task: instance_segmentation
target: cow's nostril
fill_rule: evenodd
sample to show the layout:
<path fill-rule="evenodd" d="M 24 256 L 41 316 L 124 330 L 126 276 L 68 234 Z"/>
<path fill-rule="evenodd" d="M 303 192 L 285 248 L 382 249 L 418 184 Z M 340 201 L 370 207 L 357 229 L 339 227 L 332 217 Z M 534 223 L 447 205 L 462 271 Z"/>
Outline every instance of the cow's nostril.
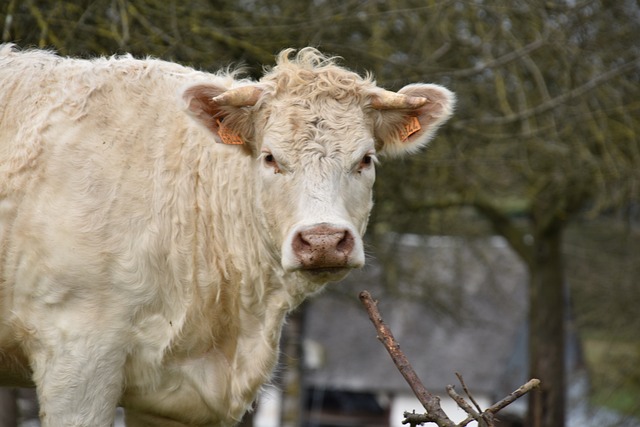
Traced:
<path fill-rule="evenodd" d="M 304 232 L 301 232 L 297 233 L 292 243 L 294 252 L 295 253 L 303 252 L 310 249 L 312 245 L 309 241 Z"/>
<path fill-rule="evenodd" d="M 349 253 L 353 250 L 355 243 L 355 242 L 354 238 L 349 230 L 345 230 L 342 238 L 338 243 L 336 247 L 337 250 L 343 253 Z"/>

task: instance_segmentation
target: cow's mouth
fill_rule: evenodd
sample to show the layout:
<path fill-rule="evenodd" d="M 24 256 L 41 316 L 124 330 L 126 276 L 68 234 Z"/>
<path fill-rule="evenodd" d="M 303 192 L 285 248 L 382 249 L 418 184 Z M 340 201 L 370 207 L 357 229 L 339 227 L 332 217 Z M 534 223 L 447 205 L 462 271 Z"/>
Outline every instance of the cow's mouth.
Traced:
<path fill-rule="evenodd" d="M 352 269 L 348 267 L 322 267 L 318 268 L 311 268 L 298 270 L 313 281 L 322 281 L 320 282 L 336 281 L 340 280 L 346 276 Z"/>

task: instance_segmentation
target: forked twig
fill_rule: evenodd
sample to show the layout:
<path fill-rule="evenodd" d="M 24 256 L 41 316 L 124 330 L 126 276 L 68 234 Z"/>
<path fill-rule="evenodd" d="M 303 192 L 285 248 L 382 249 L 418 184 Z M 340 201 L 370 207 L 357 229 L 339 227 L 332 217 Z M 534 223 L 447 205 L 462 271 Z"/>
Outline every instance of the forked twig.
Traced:
<path fill-rule="evenodd" d="M 368 291 L 364 291 L 360 293 L 359 297 L 366 309 L 372 322 L 376 328 L 378 334 L 377 338 L 381 341 L 389 353 L 396 366 L 409 385 L 420 402 L 427 411 L 429 417 L 429 421 L 435 422 L 439 427 L 455 427 L 455 425 L 445 414 L 440 405 L 440 399 L 428 391 L 424 386 L 393 336 L 392 332 L 384 322 L 377 308 L 377 304 L 373 299 Z"/>
<path fill-rule="evenodd" d="M 472 403 L 477 410 L 478 412 L 482 412 L 482 410 L 469 391 L 466 385 L 462 376 L 462 375 L 457 372 L 455 374 L 459 381 L 465 393 Z"/>
<path fill-rule="evenodd" d="M 403 424 L 408 424 L 416 426 L 426 422 L 432 422 L 441 427 L 463 427 L 473 420 L 477 421 L 480 427 L 494 427 L 494 414 L 539 385 L 540 381 L 536 379 L 531 380 L 500 401 L 483 411 L 471 395 L 461 375 L 456 373 L 464 391 L 475 407 L 475 409 L 461 396 L 456 393 L 453 386 L 447 386 L 448 395 L 469 415 L 463 422 L 456 424 L 442 410 L 439 397 L 428 391 L 419 378 L 398 344 L 389 328 L 384 322 L 377 308 L 377 304 L 368 291 L 362 291 L 359 297 L 377 331 L 377 337 L 386 348 L 397 368 L 427 412 L 423 414 L 405 412 Z"/>

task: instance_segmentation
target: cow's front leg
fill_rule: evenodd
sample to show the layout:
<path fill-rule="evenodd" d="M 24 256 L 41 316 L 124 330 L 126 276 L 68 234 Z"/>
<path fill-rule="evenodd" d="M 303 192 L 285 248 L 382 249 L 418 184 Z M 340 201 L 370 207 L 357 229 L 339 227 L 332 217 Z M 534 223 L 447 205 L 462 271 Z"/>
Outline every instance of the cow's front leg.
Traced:
<path fill-rule="evenodd" d="M 62 339 L 54 345 L 44 346 L 33 354 L 34 379 L 40 404 L 40 416 L 43 427 L 61 427 L 65 426 L 84 427 L 105 427 L 113 425 L 117 403 L 122 392 L 124 375 L 123 370 L 126 354 L 123 346 L 114 344 L 106 335 L 94 332 L 91 336 L 71 339 Z"/>

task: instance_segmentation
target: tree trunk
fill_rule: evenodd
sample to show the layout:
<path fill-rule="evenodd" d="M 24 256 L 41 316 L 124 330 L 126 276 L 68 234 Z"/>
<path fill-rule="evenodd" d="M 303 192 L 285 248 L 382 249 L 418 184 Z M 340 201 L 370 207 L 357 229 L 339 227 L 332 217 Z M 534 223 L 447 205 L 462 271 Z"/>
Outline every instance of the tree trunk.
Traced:
<path fill-rule="evenodd" d="M 541 383 L 540 389 L 529 394 L 529 411 L 527 419 L 527 427 L 561 427 L 565 425 L 565 365 L 564 286 L 564 275 L 561 250 L 562 242 L 562 226 L 558 225 L 549 229 L 537 237 L 531 260 L 530 271 L 529 355 L 530 377 L 540 379 Z"/>

